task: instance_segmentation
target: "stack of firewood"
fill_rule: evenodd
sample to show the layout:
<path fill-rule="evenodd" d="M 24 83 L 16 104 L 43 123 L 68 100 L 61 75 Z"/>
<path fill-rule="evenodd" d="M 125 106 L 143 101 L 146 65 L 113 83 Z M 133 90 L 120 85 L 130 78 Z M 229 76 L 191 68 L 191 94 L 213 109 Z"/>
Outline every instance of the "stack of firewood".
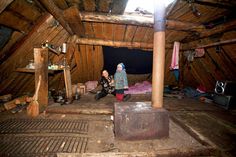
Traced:
<path fill-rule="evenodd" d="M 0 108 L 0 112 L 11 110 L 13 114 L 14 113 L 17 112 L 23 109 L 24 108 L 26 108 L 29 102 L 30 103 L 32 100 L 32 98 L 26 95 L 18 97 L 12 100 L 12 96 L 11 94 L 7 94 L 7 95 L 0 96 L 0 101 L 2 104 Z"/>

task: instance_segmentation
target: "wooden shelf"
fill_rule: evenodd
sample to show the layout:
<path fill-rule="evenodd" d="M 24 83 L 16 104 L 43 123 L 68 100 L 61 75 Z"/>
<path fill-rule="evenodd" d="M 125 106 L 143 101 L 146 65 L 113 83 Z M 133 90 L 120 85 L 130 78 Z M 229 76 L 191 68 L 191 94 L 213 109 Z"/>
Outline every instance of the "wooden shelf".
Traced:
<path fill-rule="evenodd" d="M 35 71 L 35 69 L 23 68 L 18 68 L 14 71 L 26 73 L 34 73 Z M 56 72 L 63 71 L 63 69 L 59 69 L 51 70 L 53 69 L 48 69 L 48 73 L 53 74 Z"/>

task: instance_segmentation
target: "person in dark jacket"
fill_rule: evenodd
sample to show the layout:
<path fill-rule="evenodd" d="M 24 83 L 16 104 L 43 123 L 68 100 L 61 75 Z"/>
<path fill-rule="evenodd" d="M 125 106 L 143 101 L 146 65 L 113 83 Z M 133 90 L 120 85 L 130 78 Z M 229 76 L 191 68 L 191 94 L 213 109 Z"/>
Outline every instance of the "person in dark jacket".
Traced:
<path fill-rule="evenodd" d="M 102 72 L 102 76 L 99 82 L 99 84 L 102 86 L 102 90 L 95 95 L 95 99 L 98 100 L 106 96 L 106 95 L 111 94 L 115 96 L 115 92 L 114 81 L 112 75 L 109 75 L 109 74 L 107 70 L 103 70 Z"/>
<path fill-rule="evenodd" d="M 95 99 L 98 100 L 108 95 L 108 94 L 112 94 L 112 95 L 116 96 L 115 83 L 113 78 L 111 74 L 110 76 L 107 70 L 102 70 L 102 76 L 99 82 L 99 83 L 102 87 L 102 90 L 100 91 L 95 95 Z M 127 94 L 123 96 L 123 101 L 128 101 L 126 100 L 130 99 L 131 95 L 129 94 Z"/>

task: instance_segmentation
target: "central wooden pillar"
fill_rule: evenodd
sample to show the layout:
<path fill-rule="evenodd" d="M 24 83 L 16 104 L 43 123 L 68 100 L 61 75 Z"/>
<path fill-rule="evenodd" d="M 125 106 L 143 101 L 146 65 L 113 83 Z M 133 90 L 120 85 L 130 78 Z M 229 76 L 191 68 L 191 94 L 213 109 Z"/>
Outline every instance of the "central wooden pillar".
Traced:
<path fill-rule="evenodd" d="M 154 30 L 153 59 L 153 63 L 152 82 L 152 107 L 155 108 L 162 108 L 163 106 L 163 98 L 164 80 L 164 74 L 165 54 L 165 39 L 166 19 L 166 12 L 165 5 L 163 0 L 154 0 Z"/>
<path fill-rule="evenodd" d="M 163 97 L 164 75 L 165 48 L 165 25 L 166 25 L 164 0 L 155 0 L 155 13 L 154 18 L 155 16 L 154 29 L 155 33 L 154 34 L 154 38 L 153 67 L 153 71 L 152 84 L 153 82 L 152 91 L 152 103 L 146 102 L 129 102 L 115 103 L 114 108 L 115 112 L 114 121 L 115 127 L 114 129 L 116 138 L 126 140 L 139 140 L 148 139 L 165 138 L 169 136 L 169 116 L 168 111 L 163 108 Z"/>

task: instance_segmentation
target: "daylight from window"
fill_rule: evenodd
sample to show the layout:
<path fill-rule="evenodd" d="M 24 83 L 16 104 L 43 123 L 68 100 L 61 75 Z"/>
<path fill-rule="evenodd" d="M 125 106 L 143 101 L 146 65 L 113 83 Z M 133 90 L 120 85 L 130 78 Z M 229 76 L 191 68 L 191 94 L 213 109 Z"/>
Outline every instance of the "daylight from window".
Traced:
<path fill-rule="evenodd" d="M 126 5 L 125 13 L 133 13 L 135 12 L 143 14 L 153 14 L 154 12 L 153 4 L 153 0 L 128 0 L 127 7 Z M 165 5 L 166 7 L 175 0 L 165 0 Z"/>

